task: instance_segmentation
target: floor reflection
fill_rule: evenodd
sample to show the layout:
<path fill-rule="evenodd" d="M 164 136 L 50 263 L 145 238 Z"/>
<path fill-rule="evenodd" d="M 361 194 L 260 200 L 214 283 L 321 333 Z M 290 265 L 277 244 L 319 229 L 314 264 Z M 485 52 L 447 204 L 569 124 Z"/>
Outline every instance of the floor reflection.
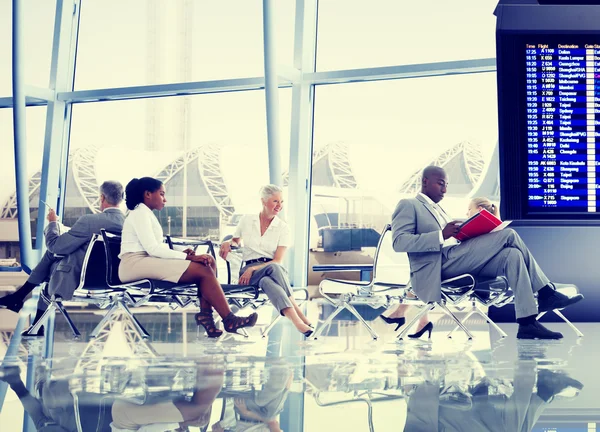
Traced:
<path fill-rule="evenodd" d="M 596 375 L 596 351 L 593 336 L 598 324 L 582 325 L 583 332 L 591 336 L 580 338 L 566 332 L 562 341 L 516 341 L 516 325 L 502 325 L 509 337 L 501 340 L 482 323 L 473 323 L 474 341 L 446 338 L 444 330 L 452 325 L 439 319 L 433 339 L 397 343 L 392 328 L 376 321 L 372 322 L 381 338 L 374 342 L 355 321 L 334 321 L 335 328 L 318 341 L 306 341 L 283 319 L 266 340 L 261 338 L 259 328 L 247 339 L 207 340 L 191 331 L 183 340 L 171 337 L 150 344 L 114 326 L 103 340 L 71 341 L 57 336 L 53 358 L 44 358 L 44 340 L 27 341 L 15 361 L 0 370 L 0 379 L 10 385 L 0 415 L 1 431 L 22 430 L 22 412 L 27 412 L 32 423 L 28 431 L 109 431 L 113 432 L 200 431 L 268 431 L 305 432 L 338 430 L 353 431 L 511 431 L 593 431 L 600 412 L 595 398 L 600 382 Z M 270 316 L 261 320 L 268 324 Z"/>

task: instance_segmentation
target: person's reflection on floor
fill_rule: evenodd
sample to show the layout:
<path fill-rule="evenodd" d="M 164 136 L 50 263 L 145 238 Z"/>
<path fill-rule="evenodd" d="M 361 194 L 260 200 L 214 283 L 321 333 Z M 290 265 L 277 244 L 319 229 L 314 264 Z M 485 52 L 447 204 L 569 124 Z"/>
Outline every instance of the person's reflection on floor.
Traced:
<path fill-rule="evenodd" d="M 212 406 L 223 385 L 224 369 L 219 365 L 202 365 L 198 368 L 195 389 L 190 401 L 180 398 L 169 401 L 140 405 L 121 400 L 115 401 L 112 407 L 112 420 L 111 427 L 113 432 L 156 432 L 187 431 L 190 426 L 203 427 L 208 425 Z"/>
<path fill-rule="evenodd" d="M 289 366 L 284 364 L 277 364 L 268 368 L 268 377 L 261 390 L 249 394 L 247 398 L 238 397 L 225 399 L 223 413 L 220 421 L 212 425 L 212 432 L 282 432 L 277 417 L 283 409 L 293 378 L 293 373 Z"/>
<path fill-rule="evenodd" d="M 495 386 L 486 378 L 476 385 L 472 386 L 467 393 L 447 392 L 441 388 L 439 381 L 428 381 L 417 386 L 409 397 L 405 432 L 429 432 L 438 430 L 448 432 L 470 431 L 493 432 L 530 432 L 548 403 L 558 394 L 568 388 L 580 389 L 584 387 L 580 382 L 569 377 L 565 374 L 542 369 L 537 371 L 533 362 L 520 362 L 517 368 L 512 383 L 512 394 L 505 388 Z"/>
<path fill-rule="evenodd" d="M 0 371 L 0 379 L 8 384 L 18 397 L 25 411 L 29 416 L 38 432 L 76 432 L 77 428 L 75 419 L 73 399 L 68 389 L 68 381 L 51 381 L 43 380 L 38 382 L 40 397 L 39 399 L 33 396 L 27 389 L 20 376 L 20 370 L 18 366 L 5 366 Z"/>

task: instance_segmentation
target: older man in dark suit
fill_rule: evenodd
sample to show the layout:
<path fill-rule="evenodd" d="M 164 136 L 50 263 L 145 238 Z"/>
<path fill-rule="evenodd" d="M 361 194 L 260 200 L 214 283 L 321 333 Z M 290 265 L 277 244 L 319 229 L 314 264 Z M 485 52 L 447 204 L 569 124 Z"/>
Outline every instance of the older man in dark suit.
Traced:
<path fill-rule="evenodd" d="M 517 337 L 521 339 L 561 339 L 563 334 L 551 331 L 535 320 L 538 312 L 564 308 L 583 299 L 583 295 L 568 297 L 558 292 L 543 272 L 529 250 L 515 230 L 508 229 L 480 236 L 460 243 L 453 237 L 460 229 L 459 223 L 448 216 L 439 204 L 444 197 L 448 183 L 446 173 L 441 167 L 429 166 L 423 171 L 422 190 L 416 197 L 401 200 L 394 211 L 392 222 L 393 244 L 395 252 L 408 252 L 411 271 L 411 283 L 417 296 L 424 302 L 439 302 L 441 298 L 441 280 L 467 273 L 491 277 L 506 276 L 515 297 L 515 310 L 519 328 Z M 535 298 L 537 292 L 537 305 Z"/>
<path fill-rule="evenodd" d="M 61 234 L 61 228 L 56 213 L 51 208 L 47 217 L 49 223 L 45 230 L 45 237 L 47 250 L 40 262 L 33 270 L 26 283 L 15 292 L 0 299 L 0 308 L 7 308 L 17 313 L 22 307 L 25 299 L 36 286 L 44 282 L 48 282 L 47 294 L 58 296 L 65 300 L 71 299 L 75 290 L 79 284 L 82 266 L 87 246 L 94 234 L 99 234 L 101 229 L 113 231 L 121 231 L 124 221 L 124 215 L 118 207 L 123 198 L 123 186 L 117 181 L 106 181 L 100 187 L 100 205 L 101 213 L 81 216 L 70 230 Z M 35 321 L 40 318 L 47 306 L 44 300 L 40 298 Z"/>

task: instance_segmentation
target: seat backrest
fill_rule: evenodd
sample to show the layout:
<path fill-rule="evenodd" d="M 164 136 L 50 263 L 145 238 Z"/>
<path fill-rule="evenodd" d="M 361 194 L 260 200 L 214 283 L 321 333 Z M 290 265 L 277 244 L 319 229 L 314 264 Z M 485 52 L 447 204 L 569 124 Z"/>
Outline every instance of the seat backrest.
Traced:
<path fill-rule="evenodd" d="M 166 241 L 170 249 L 174 249 L 174 246 L 180 241 L 185 242 L 186 240 L 192 242 L 189 247 L 193 248 L 196 252 L 196 254 L 203 254 L 207 253 L 211 255 L 216 259 L 216 254 L 212 240 L 182 239 L 175 238 L 168 235 L 164 237 L 166 237 Z"/>
<path fill-rule="evenodd" d="M 78 289 L 108 289 L 106 281 L 106 255 L 102 237 L 98 234 L 94 234 L 87 248 L 82 267 L 80 282 Z"/>
<path fill-rule="evenodd" d="M 184 239 L 175 238 L 168 235 L 164 237 L 166 237 L 166 241 L 168 245 L 171 250 L 175 249 L 174 246 L 178 245 L 178 241 L 184 243 L 187 241 L 191 243 L 185 247 L 194 249 L 196 255 L 210 254 L 216 262 L 217 258 L 213 242 L 210 240 Z M 217 278 L 218 276 L 218 266 L 217 269 Z"/>
<path fill-rule="evenodd" d="M 373 276 L 373 282 L 402 285 L 408 285 L 410 280 L 410 269 L 408 255 L 402 252 L 396 252 L 393 248 L 391 225 L 387 224 L 383 230 L 377 247 L 374 259 Z"/>
<path fill-rule="evenodd" d="M 121 247 L 121 237 L 120 233 L 111 232 L 103 229 L 102 228 L 101 233 L 104 245 L 106 258 L 106 271 L 105 275 L 107 284 L 111 286 L 123 285 L 118 275 L 118 270 L 120 262 L 119 256 Z"/>

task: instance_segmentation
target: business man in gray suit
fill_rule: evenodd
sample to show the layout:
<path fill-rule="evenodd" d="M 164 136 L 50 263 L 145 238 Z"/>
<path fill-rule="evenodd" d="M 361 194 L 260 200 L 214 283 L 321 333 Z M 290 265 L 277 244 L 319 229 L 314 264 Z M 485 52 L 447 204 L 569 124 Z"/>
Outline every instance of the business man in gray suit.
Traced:
<path fill-rule="evenodd" d="M 121 231 L 124 221 L 124 215 L 118 207 L 123 198 L 123 186 L 117 181 L 106 181 L 100 187 L 100 205 L 101 213 L 81 216 L 69 231 L 61 234 L 56 213 L 51 208 L 47 217 L 49 223 L 45 230 L 45 238 L 47 250 L 40 262 L 33 270 L 26 283 L 15 292 L 0 299 L 0 308 L 6 308 L 16 312 L 22 308 L 25 298 L 36 286 L 44 282 L 48 282 L 47 295 L 55 295 L 65 300 L 71 299 L 75 290 L 79 284 L 82 266 L 88 244 L 94 234 L 99 234 L 101 229 L 112 231 Z M 34 322 L 39 319 L 47 307 L 46 302 L 40 296 L 37 313 Z"/>
<path fill-rule="evenodd" d="M 425 302 L 439 302 L 441 298 L 441 280 L 467 273 L 491 277 L 505 276 L 515 296 L 515 309 L 519 327 L 517 337 L 521 339 L 561 339 L 563 334 L 551 331 L 535 320 L 538 312 L 564 308 L 583 299 L 583 295 L 568 297 L 556 291 L 553 285 L 545 275 L 520 237 L 514 230 L 508 229 L 484 235 L 459 243 L 453 237 L 460 229 L 460 223 L 451 219 L 438 204 L 444 197 L 448 183 L 446 173 L 441 167 L 429 166 L 423 172 L 421 193 L 414 198 L 400 200 L 394 212 L 392 222 L 393 247 L 396 252 L 407 252 L 410 262 L 412 287 L 419 299 Z M 535 293 L 539 303 L 536 306 Z"/>

